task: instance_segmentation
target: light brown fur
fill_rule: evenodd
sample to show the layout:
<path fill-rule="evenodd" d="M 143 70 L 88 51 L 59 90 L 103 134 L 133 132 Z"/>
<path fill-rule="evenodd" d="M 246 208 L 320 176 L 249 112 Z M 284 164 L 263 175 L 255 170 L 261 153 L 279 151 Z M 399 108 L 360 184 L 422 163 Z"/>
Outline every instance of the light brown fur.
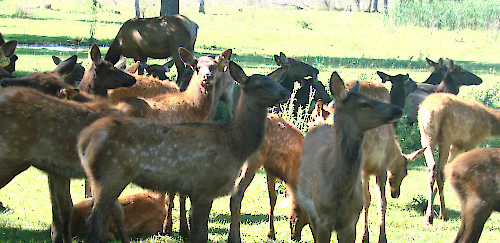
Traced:
<path fill-rule="evenodd" d="M 454 242 L 457 243 L 477 243 L 481 235 L 485 223 L 493 211 L 500 212 L 500 149 L 496 148 L 479 148 L 462 154 L 445 166 L 445 171 L 446 177 L 454 188 L 459 198 L 461 206 L 461 225 Z"/>
<path fill-rule="evenodd" d="M 113 103 L 119 102 L 122 98 L 127 97 L 135 97 L 143 99 L 152 98 L 157 96 L 166 94 L 171 93 L 177 93 L 181 91 L 176 83 L 169 80 L 161 80 L 155 77 L 136 74 L 131 75 L 136 79 L 136 83 L 134 86 L 126 87 L 122 87 L 108 90 L 108 94 L 110 99 Z"/>
<path fill-rule="evenodd" d="M 357 92 L 359 86 L 355 85 L 350 92 L 346 93 L 344 84 L 335 71 L 330 79 L 331 91 L 334 96 L 336 108 L 334 112 L 335 121 L 333 125 L 326 124 L 317 126 L 308 131 L 305 138 L 303 152 L 300 161 L 300 171 L 297 198 L 304 211 L 309 215 L 314 237 L 316 242 L 330 242 L 330 237 L 333 230 L 337 231 L 337 238 L 339 242 L 355 242 L 355 227 L 364 203 L 363 192 L 361 181 L 361 170 L 363 166 L 363 145 L 365 138 L 364 131 L 398 120 L 402 115 L 403 111 L 396 106 L 372 100 Z"/>
<path fill-rule="evenodd" d="M 421 104 L 418 114 L 418 121 L 420 130 L 422 147 L 429 147 L 424 153 L 428 168 L 428 178 L 429 192 L 427 210 L 425 217 L 427 223 L 431 224 L 433 220 L 433 200 L 435 195 L 434 188 L 434 183 L 437 182 L 437 188 L 439 192 L 441 205 L 439 217 L 446 220 L 448 218 L 446 213 L 443 190 L 444 182 L 443 168 L 448 162 L 453 160 L 461 152 L 468 151 L 478 146 L 485 139 L 491 136 L 500 135 L 500 111 L 489 108 L 477 101 L 458 97 L 456 95 L 443 93 L 436 93 L 428 96 Z M 434 148 L 439 148 L 439 157 L 437 163 L 434 158 Z"/>
<path fill-rule="evenodd" d="M 78 145 L 78 152 L 86 172 L 92 182 L 94 204 L 86 224 L 87 228 L 85 239 L 88 243 L 99 242 L 102 237 L 101 227 L 106 223 L 108 210 L 118 210 L 115 201 L 125 186 L 131 182 L 146 188 L 162 191 L 175 191 L 189 196 L 191 200 L 190 228 L 190 242 L 206 242 L 208 238 L 208 218 L 213 199 L 226 194 L 230 191 L 241 167 L 246 159 L 256 150 L 263 140 L 267 108 L 289 97 L 290 93 L 275 82 L 272 78 L 260 75 L 246 76 L 241 68 L 235 64 L 230 63 L 231 75 L 242 84 L 244 92 L 241 96 L 235 115 L 230 121 L 223 123 L 194 123 L 174 125 L 165 125 L 149 120 L 118 118 L 102 118 L 81 132 Z M 281 78 L 285 73 L 275 73 L 277 79 Z"/>
<path fill-rule="evenodd" d="M 240 231 L 241 202 L 245 191 L 251 182 L 259 168 L 263 166 L 266 172 L 269 196 L 270 200 L 269 227 L 268 237 L 272 239 L 276 239 L 274 225 L 274 208 L 276 204 L 276 199 L 275 182 L 278 177 L 286 183 L 287 188 L 292 187 L 297 188 L 298 178 L 299 160 L 302 152 L 303 136 L 301 132 L 292 124 L 283 119 L 277 115 L 268 113 L 266 123 L 266 131 L 264 140 L 258 150 L 247 159 L 237 180 L 236 180 L 231 199 L 231 217 L 230 232 L 228 242 L 241 242 Z M 292 208 L 290 214 L 290 223 L 291 227 L 298 224 L 297 228 L 302 229 L 302 223 L 297 221 L 307 221 L 307 216 L 303 214 L 295 200 L 293 193 L 290 193 L 289 198 L 292 203 Z M 292 227 L 292 238 L 300 241 L 300 229 L 297 236 Z"/>
<path fill-rule="evenodd" d="M 162 232 L 163 223 L 166 216 L 165 201 L 165 193 L 161 192 L 159 193 L 151 191 L 147 191 L 149 192 L 128 195 L 119 197 L 118 199 L 124 211 L 124 221 L 127 232 L 130 235 L 150 235 Z M 73 216 L 71 222 L 72 229 L 71 231 L 73 236 L 82 238 L 84 234 L 85 217 L 86 219 L 92 203 L 92 198 L 87 198 L 73 205 Z M 107 232 L 108 240 L 112 240 L 118 236 L 118 232 L 114 223 L 110 221 Z"/>

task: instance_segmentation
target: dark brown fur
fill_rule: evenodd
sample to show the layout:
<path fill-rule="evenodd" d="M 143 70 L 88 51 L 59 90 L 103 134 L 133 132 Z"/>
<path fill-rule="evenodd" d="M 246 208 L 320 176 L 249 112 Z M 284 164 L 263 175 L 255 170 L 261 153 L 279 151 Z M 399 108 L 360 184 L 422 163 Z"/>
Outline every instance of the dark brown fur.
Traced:
<path fill-rule="evenodd" d="M 15 63 L 18 59 L 17 55 L 13 54 L 17 46 L 17 42 L 16 40 L 12 40 L 6 43 L 1 33 L 0 34 L 0 53 L 4 53 L 3 54 L 9 63 L 6 66 L 0 67 L 0 79 L 8 77 L 15 77 L 11 74 L 15 71 Z"/>

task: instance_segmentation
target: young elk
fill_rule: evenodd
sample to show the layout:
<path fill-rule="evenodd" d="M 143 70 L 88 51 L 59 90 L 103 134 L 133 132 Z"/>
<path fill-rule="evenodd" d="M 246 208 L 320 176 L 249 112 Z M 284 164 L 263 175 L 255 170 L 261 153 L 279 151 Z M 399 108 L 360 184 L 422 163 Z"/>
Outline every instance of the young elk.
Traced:
<path fill-rule="evenodd" d="M 245 191 L 253 179 L 259 168 L 263 166 L 266 172 L 267 176 L 268 191 L 270 200 L 269 227 L 268 237 L 275 240 L 274 217 L 274 208 L 276 204 L 276 198 L 275 184 L 276 178 L 283 180 L 288 188 L 288 192 L 291 191 L 290 187 L 296 188 L 298 180 L 299 159 L 302 152 L 303 136 L 301 132 L 292 124 L 283 119 L 277 115 L 268 113 L 266 123 L 266 133 L 262 144 L 257 151 L 248 158 L 243 167 L 240 175 L 236 181 L 231 198 L 231 220 L 229 237 L 228 242 L 241 242 L 240 231 L 241 202 L 243 198 Z M 290 213 L 291 239 L 300 240 L 300 233 L 303 226 L 307 220 L 307 215 L 303 214 L 295 200 L 293 193 L 289 194 L 292 204 L 292 208 Z"/>
<path fill-rule="evenodd" d="M 364 227 L 363 242 L 369 242 L 368 219 L 368 214 L 371 198 L 369 190 L 369 180 L 371 175 L 375 175 L 378 189 L 379 200 L 380 230 L 379 238 L 378 242 L 387 242 L 385 230 L 385 217 L 387 204 L 386 200 L 385 191 L 386 182 L 388 177 L 391 193 L 391 197 L 396 198 L 400 197 L 400 187 L 403 180 L 406 177 L 408 164 L 423 152 L 422 148 L 410 154 L 403 154 L 395 135 L 394 128 L 390 125 L 383 125 L 366 131 L 363 146 L 363 161 L 362 178 L 365 202 L 364 207 Z M 363 94 L 372 99 L 384 102 L 388 102 L 389 99 L 387 90 L 380 84 L 368 82 L 360 82 L 359 93 Z M 334 125 L 333 120 L 334 108 L 324 107 L 321 103 L 317 105 L 313 114 L 318 114 L 317 117 L 312 117 L 315 125 L 321 124 L 321 119 L 326 124 Z M 355 85 L 355 81 L 348 81 L 345 85 L 348 90 Z"/>
<path fill-rule="evenodd" d="M 460 152 L 468 151 L 478 146 L 485 139 L 491 136 L 495 136 L 500 135 L 500 111 L 489 108 L 477 101 L 458 97 L 456 95 L 444 93 L 435 93 L 428 96 L 421 104 L 418 114 L 418 120 L 421 137 L 421 145 L 428 148 L 424 153 L 428 168 L 428 180 L 429 190 L 427 210 L 425 217 L 427 223 L 432 225 L 433 219 L 433 202 L 435 194 L 434 187 L 436 181 L 440 197 L 440 213 L 439 217 L 445 220 L 448 219 L 445 207 L 443 185 L 444 187 L 444 180 L 443 169 L 447 162 L 453 160 Z M 434 158 L 434 148 L 439 147 L 438 160 L 437 163 Z"/>
<path fill-rule="evenodd" d="M 462 154 L 445 166 L 445 171 L 446 177 L 454 188 L 459 198 L 461 205 L 461 225 L 454 243 L 477 243 L 481 235 L 485 223 L 493 211 L 500 212 L 500 149 L 496 148 L 479 148 Z"/>
<path fill-rule="evenodd" d="M 126 230 L 129 235 L 148 235 L 155 234 L 162 231 L 163 223 L 166 216 L 165 203 L 165 193 L 149 191 L 145 193 L 141 193 L 118 197 L 118 199 L 124 211 L 124 221 Z M 84 231 L 85 219 L 90 209 L 92 202 L 92 198 L 87 198 L 73 206 L 73 216 L 71 220 L 71 231 L 72 235 L 82 238 L 84 235 Z M 114 239 L 118 234 L 116 226 L 110 221 L 107 232 L 108 239 Z"/>
<path fill-rule="evenodd" d="M 273 78 L 279 80 L 287 71 L 272 74 L 271 76 L 255 75 L 248 77 L 236 63 L 230 63 L 231 74 L 242 86 L 242 93 L 234 116 L 230 121 L 222 123 L 191 123 L 171 125 L 165 125 L 146 120 L 118 118 L 102 118 L 81 132 L 77 148 L 83 166 L 92 183 L 94 203 L 86 223 L 86 242 L 99 242 L 102 234 L 100 231 L 106 220 L 107 215 L 112 208 L 118 209 L 115 202 L 119 194 L 128 183 L 132 182 L 145 188 L 163 191 L 175 191 L 189 196 L 191 200 L 190 228 L 190 242 L 208 242 L 208 218 L 212 203 L 214 198 L 227 194 L 231 189 L 243 163 L 260 145 L 264 136 L 267 108 L 289 98 L 290 92 L 280 86 Z"/>
<path fill-rule="evenodd" d="M 335 121 L 334 125 L 322 125 L 312 128 L 305 136 L 303 151 L 300 161 L 300 171 L 297 195 L 297 199 L 303 210 L 307 212 L 310 218 L 313 234 L 316 242 L 330 242 L 332 229 L 337 231 L 337 238 L 339 242 L 355 242 L 355 227 L 364 203 L 363 192 L 361 181 L 361 170 L 363 166 L 363 143 L 365 139 L 365 131 L 400 119 L 403 114 L 403 110 L 396 106 L 370 99 L 358 92 L 359 82 L 347 93 L 343 82 L 335 71 L 333 72 L 330 80 L 331 92 L 334 97 L 336 107 L 334 113 Z"/>
<path fill-rule="evenodd" d="M 83 77 L 85 72 L 85 68 L 81 65 L 83 63 L 79 62 L 81 63 L 76 63 L 73 70 L 68 74 L 63 77 L 65 83 L 70 84 L 68 85 L 74 86 L 78 83 L 77 82 L 81 81 Z M 59 57 L 55 56 L 52 56 L 53 62 L 57 65 L 59 65 L 62 61 Z M 74 57 L 69 57 L 72 58 Z"/>

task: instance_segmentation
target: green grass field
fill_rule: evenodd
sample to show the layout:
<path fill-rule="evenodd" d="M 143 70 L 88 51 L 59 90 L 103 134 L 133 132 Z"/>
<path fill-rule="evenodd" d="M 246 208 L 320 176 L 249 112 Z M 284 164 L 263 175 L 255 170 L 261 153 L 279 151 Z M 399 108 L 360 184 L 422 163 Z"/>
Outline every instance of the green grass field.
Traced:
<path fill-rule="evenodd" d="M 319 79 L 326 84 L 332 71 L 337 71 L 344 80 L 356 79 L 380 82 L 375 71 L 382 71 L 392 75 L 409 73 L 413 81 L 422 82 L 429 76 L 431 70 L 424 61 L 426 57 L 436 61 L 441 57 L 453 59 L 457 64 L 481 77 L 485 83 L 478 86 L 462 87 L 459 96 L 480 100 L 495 108 L 500 108 L 499 80 L 500 74 L 500 45 L 497 37 L 498 29 L 471 30 L 467 29 L 453 30 L 394 25 L 390 15 L 349 12 L 323 11 L 317 9 L 306 10 L 259 8 L 243 4 L 218 5 L 207 5 L 206 14 L 197 13 L 194 1 L 181 7 L 181 12 L 200 26 L 195 50 L 198 56 L 208 54 L 217 54 L 228 48 L 233 48 L 233 60 L 242 66 L 248 74 L 270 72 L 277 68 L 271 57 L 281 51 L 289 56 L 311 64 L 320 70 Z M 1 0 L 0 5 L 0 31 L 7 40 L 17 39 L 21 44 L 15 52 L 18 56 L 16 76 L 24 76 L 34 71 L 50 71 L 56 66 L 52 63 L 51 54 L 63 58 L 75 54 L 86 64 L 87 54 L 85 50 L 90 43 L 90 25 L 93 18 L 88 1 L 64 1 L 51 2 L 52 10 L 36 8 L 36 5 L 50 3 L 46 0 L 34 1 Z M 449 221 L 436 219 L 431 227 L 424 224 L 423 214 L 427 192 L 427 179 L 424 159 L 420 158 L 410 166 L 409 174 L 402 186 L 402 196 L 398 199 L 388 198 L 387 225 L 387 237 L 390 242 L 452 242 L 460 225 L 460 204 L 449 183 L 445 184 Z M 0 213 L 0 242 L 50 242 L 48 231 L 52 217 L 46 175 L 32 168 L 18 176 L 0 191 L 0 200 L 7 209 Z M 247 242 L 267 242 L 268 213 L 269 209 L 265 174 L 259 173 L 245 194 L 242 210 L 242 241 Z M 114 6 L 113 1 L 102 1 L 103 5 L 98 10 L 94 37 L 104 54 L 123 22 L 134 16 L 133 2 Z M 209 239 L 214 242 L 227 240 L 230 217 L 228 196 L 215 200 L 209 220 Z M 280 193 L 276 210 L 277 242 L 291 242 L 287 218 L 288 210 L 284 195 Z M 420 148 L 418 129 L 399 127 L 398 134 L 404 151 L 408 152 Z M 500 213 L 493 213 L 485 226 L 480 242 L 497 242 L 500 238 Z M 370 227 L 371 241 L 375 242 L 378 236 L 377 193 L 372 184 L 372 201 L 370 209 Z M 23 44 L 68 45 L 82 47 L 84 51 L 59 51 L 25 48 Z M 136 239 L 137 242 L 180 242 L 179 237 L 152 236 Z M 75 203 L 83 198 L 83 180 L 75 180 L 72 184 L 72 198 Z M 498 139 L 488 139 L 483 146 L 499 147 Z M 303 233 L 303 242 L 309 242 L 313 240 L 308 227 Z M 357 224 L 357 241 L 361 241 L 362 223 Z M 123 193 L 132 193 L 142 189 L 131 186 Z M 158 5 L 156 11 L 149 9 L 146 17 L 151 17 L 160 10 Z M 176 223 L 178 211 L 173 214 Z M 154 60 L 155 64 L 166 62 Z M 305 22 L 309 28 L 303 28 Z"/>

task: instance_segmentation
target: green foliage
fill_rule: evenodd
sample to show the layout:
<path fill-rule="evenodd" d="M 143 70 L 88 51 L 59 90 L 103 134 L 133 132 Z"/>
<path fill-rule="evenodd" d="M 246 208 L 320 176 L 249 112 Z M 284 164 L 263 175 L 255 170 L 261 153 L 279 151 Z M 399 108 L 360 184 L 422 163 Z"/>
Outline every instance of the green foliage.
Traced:
<path fill-rule="evenodd" d="M 18 5 L 19 6 L 16 6 L 15 12 L 10 16 L 13 18 L 32 18 L 33 16 L 33 14 L 27 9 L 23 7 Z"/>
<path fill-rule="evenodd" d="M 497 28 L 500 21 L 500 1 L 495 1 L 470 0 L 461 2 L 453 1 L 433 1 L 429 3 L 420 1 L 403 1 L 399 4 L 395 6 L 394 10 L 389 13 L 396 25 L 413 25 L 422 27 L 453 30 L 468 29 L 476 30 L 481 29 Z"/>

